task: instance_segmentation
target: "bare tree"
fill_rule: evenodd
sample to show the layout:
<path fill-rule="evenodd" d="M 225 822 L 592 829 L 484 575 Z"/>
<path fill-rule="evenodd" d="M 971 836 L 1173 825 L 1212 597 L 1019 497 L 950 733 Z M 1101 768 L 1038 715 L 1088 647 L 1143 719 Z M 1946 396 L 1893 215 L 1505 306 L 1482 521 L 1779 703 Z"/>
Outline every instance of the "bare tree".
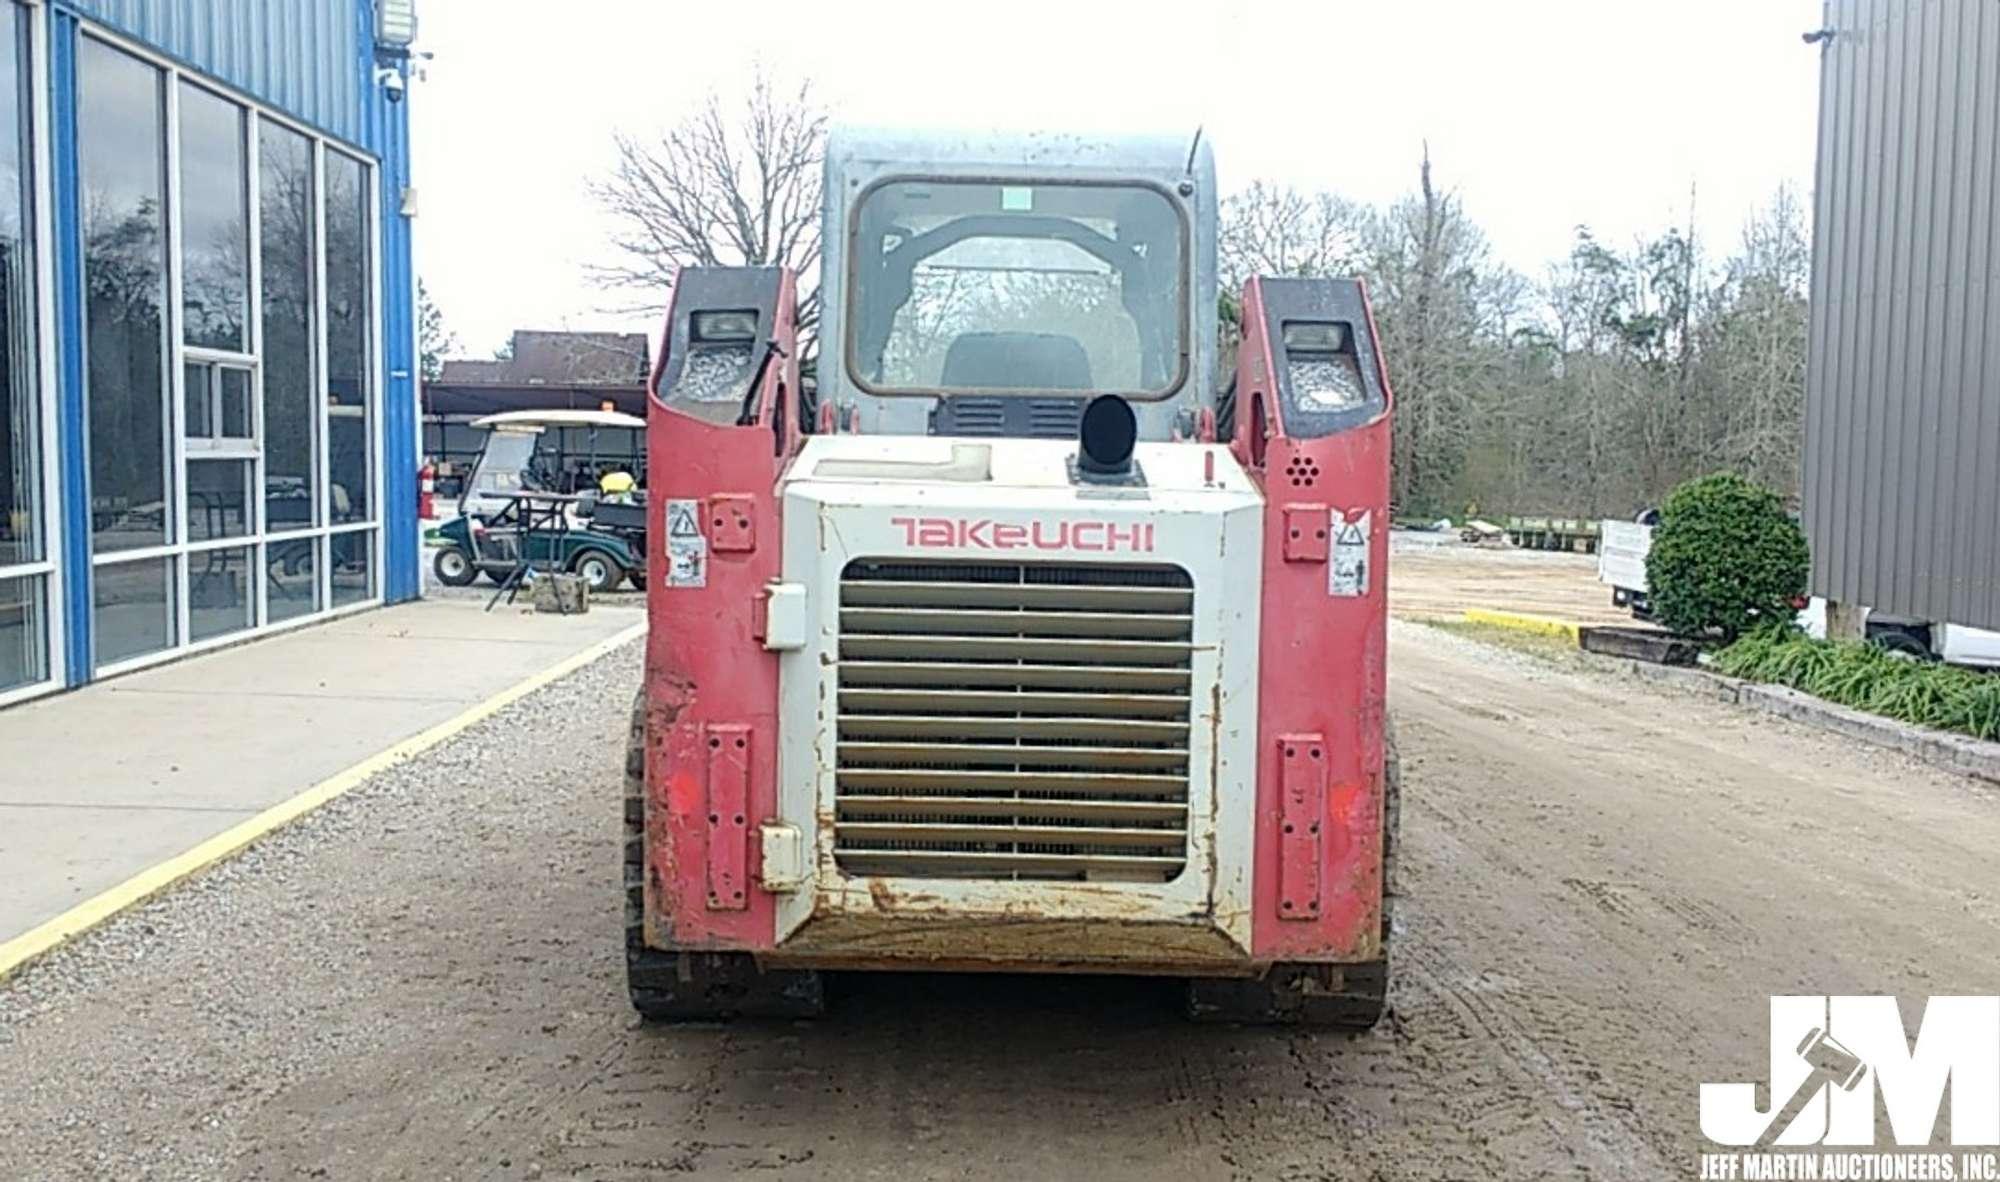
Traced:
<path fill-rule="evenodd" d="M 1463 470 L 1475 442 L 1491 426 L 1486 400 L 1506 366 L 1506 351 L 1524 286 L 1521 278 L 1494 260 L 1488 242 L 1455 195 L 1437 189 L 1427 144 L 1419 168 L 1418 189 L 1369 222 L 1367 269 L 1388 360 L 1399 399 L 1394 446 L 1393 501 L 1409 511 L 1449 510 L 1460 497 Z"/>
<path fill-rule="evenodd" d="M 614 218 L 616 261 L 592 268 L 593 278 L 604 287 L 645 293 L 633 310 L 663 309 L 683 266 L 786 265 L 800 276 L 799 324 L 809 352 L 819 311 L 818 266 L 820 258 L 821 173 L 827 118 L 808 81 L 791 92 L 779 93 L 760 69 L 739 101 L 712 93 L 695 113 L 651 140 L 620 132 L 615 138 L 617 160 L 609 173 L 591 185 L 593 195 Z"/>
<path fill-rule="evenodd" d="M 448 328 L 441 311 L 436 304 L 423 281 L 418 279 L 417 312 L 420 360 L 420 375 L 424 381 L 437 381 L 442 375 L 445 355 L 458 351 L 461 346 L 457 336 Z"/>
<path fill-rule="evenodd" d="M 1234 293 L 1252 275 L 1316 277 L 1353 275 L 1363 269 L 1368 210 L 1336 195 L 1324 191 L 1309 193 L 1259 182 L 1222 202 L 1219 250 L 1223 287 Z"/>

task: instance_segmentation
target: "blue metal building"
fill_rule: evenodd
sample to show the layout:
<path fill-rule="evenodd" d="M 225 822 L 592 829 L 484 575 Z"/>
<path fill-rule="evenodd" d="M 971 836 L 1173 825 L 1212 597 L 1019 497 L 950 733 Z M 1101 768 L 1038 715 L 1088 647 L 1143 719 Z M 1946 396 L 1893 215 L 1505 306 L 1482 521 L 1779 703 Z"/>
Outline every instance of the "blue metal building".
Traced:
<path fill-rule="evenodd" d="M 406 91 L 414 0 L 0 0 L 0 704 L 210 647 L 417 595 L 415 344 Z"/>

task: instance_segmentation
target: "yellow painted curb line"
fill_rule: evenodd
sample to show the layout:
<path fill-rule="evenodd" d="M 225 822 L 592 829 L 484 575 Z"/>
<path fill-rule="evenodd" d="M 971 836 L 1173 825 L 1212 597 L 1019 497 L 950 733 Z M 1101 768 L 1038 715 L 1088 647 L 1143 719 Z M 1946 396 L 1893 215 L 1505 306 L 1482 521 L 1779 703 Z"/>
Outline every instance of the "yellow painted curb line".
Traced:
<path fill-rule="evenodd" d="M 530 694 L 586 666 L 645 633 L 647 625 L 642 621 L 471 707 L 457 715 L 336 774 L 168 860 L 138 874 L 17 937 L 0 944 L 0 979 L 83 933 L 186 878 L 227 859 L 264 836 L 343 795 L 378 774 L 441 743 Z"/>
<path fill-rule="evenodd" d="M 1464 612 L 1466 622 L 1567 639 L 1574 643 L 1579 643 L 1580 626 L 1574 623 L 1550 618 L 1519 613 L 1482 609 L 1470 609 Z"/>

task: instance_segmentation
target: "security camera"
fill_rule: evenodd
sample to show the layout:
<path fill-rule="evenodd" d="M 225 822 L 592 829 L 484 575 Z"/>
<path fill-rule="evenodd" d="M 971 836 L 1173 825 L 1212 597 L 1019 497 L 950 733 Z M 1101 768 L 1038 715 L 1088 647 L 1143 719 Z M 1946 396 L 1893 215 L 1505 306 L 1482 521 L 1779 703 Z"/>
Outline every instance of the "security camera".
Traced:
<path fill-rule="evenodd" d="M 407 85 L 401 71 L 392 67 L 381 67 L 376 70 L 375 75 L 377 82 L 383 87 L 387 100 L 392 103 L 402 102 Z"/>

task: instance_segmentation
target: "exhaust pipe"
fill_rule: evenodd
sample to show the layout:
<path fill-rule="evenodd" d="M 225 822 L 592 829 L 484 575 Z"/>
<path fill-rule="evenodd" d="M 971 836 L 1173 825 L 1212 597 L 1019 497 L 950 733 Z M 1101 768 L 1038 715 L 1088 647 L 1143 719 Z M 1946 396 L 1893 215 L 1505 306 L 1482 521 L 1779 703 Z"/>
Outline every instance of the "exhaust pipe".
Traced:
<path fill-rule="evenodd" d="M 1133 469 L 1133 455 L 1136 438 L 1136 416 L 1126 400 L 1116 395 L 1099 395 L 1087 405 L 1081 417 L 1079 431 L 1078 475 L 1082 480 L 1094 483 L 1120 483 L 1129 479 Z"/>

